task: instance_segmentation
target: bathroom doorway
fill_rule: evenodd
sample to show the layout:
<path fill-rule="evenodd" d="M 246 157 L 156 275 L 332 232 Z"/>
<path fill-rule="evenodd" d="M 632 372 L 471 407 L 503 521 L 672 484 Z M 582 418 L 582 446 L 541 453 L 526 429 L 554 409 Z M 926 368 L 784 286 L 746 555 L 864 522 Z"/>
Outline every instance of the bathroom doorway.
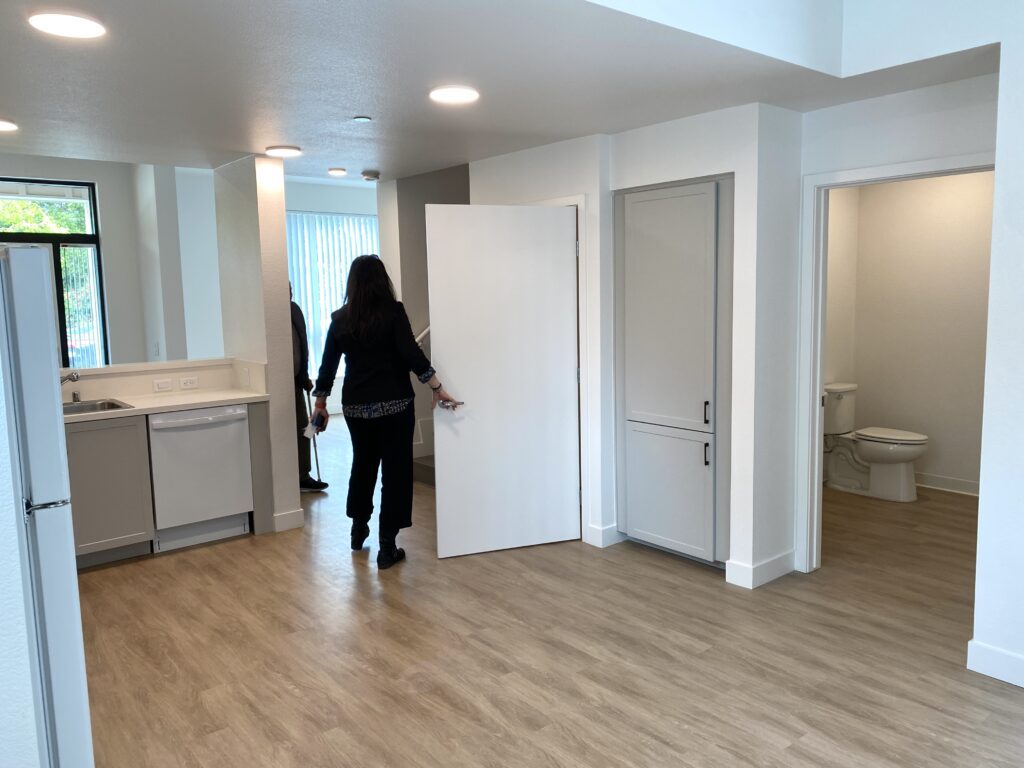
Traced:
<path fill-rule="evenodd" d="M 928 541 L 965 550 L 964 564 L 973 578 L 975 522 L 978 489 L 993 178 L 992 167 L 980 164 L 913 173 L 853 174 L 811 188 L 816 216 L 814 245 L 816 321 L 809 374 L 815 386 L 814 411 L 805 419 L 807 486 L 803 488 L 806 518 L 798 514 L 797 566 L 806 572 L 829 563 L 829 531 L 842 531 L 842 547 L 863 546 L 864 561 L 876 564 L 911 550 L 927 559 Z M 879 561 L 874 560 L 891 545 L 894 549 Z"/>

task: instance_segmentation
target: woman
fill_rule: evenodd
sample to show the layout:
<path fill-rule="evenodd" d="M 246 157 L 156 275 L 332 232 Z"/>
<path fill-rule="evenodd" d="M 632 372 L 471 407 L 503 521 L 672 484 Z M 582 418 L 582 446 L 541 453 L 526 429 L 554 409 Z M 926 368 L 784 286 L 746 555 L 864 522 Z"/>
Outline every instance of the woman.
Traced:
<path fill-rule="evenodd" d="M 379 524 L 380 549 L 377 558 L 378 567 L 385 570 L 405 558 L 405 552 L 395 544 L 399 530 L 411 526 L 412 488 L 412 441 L 415 424 L 414 393 L 409 375 L 410 370 L 433 391 L 433 407 L 444 400 L 454 405 L 454 399 L 444 390 L 433 369 L 414 338 L 404 307 L 397 299 L 384 265 L 376 255 L 363 255 L 353 261 L 348 278 L 345 305 L 333 314 L 315 390 L 314 418 L 322 417 L 321 432 L 329 421 L 326 405 L 343 354 L 346 360 L 342 397 L 343 412 L 352 439 L 353 459 L 347 502 L 347 514 L 352 520 L 351 549 L 361 550 L 369 531 L 378 466 L 382 474 L 382 497 Z"/>

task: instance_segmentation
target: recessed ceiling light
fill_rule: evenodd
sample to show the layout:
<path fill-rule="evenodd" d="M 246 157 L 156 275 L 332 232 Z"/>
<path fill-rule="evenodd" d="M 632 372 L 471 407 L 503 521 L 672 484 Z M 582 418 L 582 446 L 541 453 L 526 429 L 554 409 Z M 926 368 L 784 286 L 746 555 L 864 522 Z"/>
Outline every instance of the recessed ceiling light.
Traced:
<path fill-rule="evenodd" d="M 372 118 L 369 116 L 363 115 L 353 116 L 352 120 L 355 122 L 363 123 L 372 122 Z"/>
<path fill-rule="evenodd" d="M 330 168 L 328 171 L 328 175 L 335 177 L 345 177 L 347 174 L 347 170 L 344 168 Z"/>
<path fill-rule="evenodd" d="M 106 34 L 106 28 L 98 21 L 83 16 L 60 13 L 40 13 L 29 16 L 29 23 L 38 30 L 45 33 L 62 37 L 82 39 L 97 38 Z"/>
<path fill-rule="evenodd" d="M 361 175 L 364 181 L 379 181 L 380 175 L 379 171 L 371 170 L 364 170 Z"/>
<path fill-rule="evenodd" d="M 433 89 L 429 95 L 432 100 L 438 103 L 449 105 L 461 105 L 473 103 L 479 99 L 479 92 L 471 87 L 463 85 L 448 85 Z"/>
<path fill-rule="evenodd" d="M 13 122 L 6 120 L 0 119 L 0 132 L 14 132 L 18 130 L 18 125 Z"/>
<path fill-rule="evenodd" d="M 265 153 L 269 156 L 279 158 L 292 158 L 300 156 L 302 152 L 300 147 L 288 145 L 274 145 L 266 148 Z"/>

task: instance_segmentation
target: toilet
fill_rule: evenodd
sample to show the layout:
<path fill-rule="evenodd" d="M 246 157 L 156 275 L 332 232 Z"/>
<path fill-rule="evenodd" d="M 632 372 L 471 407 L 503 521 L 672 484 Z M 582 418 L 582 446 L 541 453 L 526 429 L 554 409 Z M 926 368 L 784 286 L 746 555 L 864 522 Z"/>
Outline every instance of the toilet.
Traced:
<path fill-rule="evenodd" d="M 825 386 L 825 414 L 824 418 L 825 452 L 825 484 L 830 488 L 891 501 L 910 502 L 917 500 L 914 463 L 927 450 L 928 436 L 918 433 L 881 427 L 854 429 L 857 384 L 848 383 L 832 383 Z"/>

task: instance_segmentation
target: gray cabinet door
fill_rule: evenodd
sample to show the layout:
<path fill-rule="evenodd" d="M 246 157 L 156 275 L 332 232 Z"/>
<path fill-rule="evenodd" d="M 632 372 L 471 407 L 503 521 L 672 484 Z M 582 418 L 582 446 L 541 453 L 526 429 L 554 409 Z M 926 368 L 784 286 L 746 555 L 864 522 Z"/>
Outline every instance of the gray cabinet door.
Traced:
<path fill-rule="evenodd" d="M 623 244 L 624 250 L 625 420 L 713 433 L 717 218 L 717 185 L 713 182 L 627 194 L 625 198 Z"/>
<path fill-rule="evenodd" d="M 626 423 L 626 512 L 627 534 L 634 538 L 707 561 L 715 560 L 714 537 L 714 475 L 713 471 L 714 437 L 709 434 L 639 423 Z"/>
<path fill-rule="evenodd" d="M 70 479 L 74 534 L 77 556 L 152 540 L 154 529 L 148 438 L 145 416 L 113 418 L 65 425 Z"/>

